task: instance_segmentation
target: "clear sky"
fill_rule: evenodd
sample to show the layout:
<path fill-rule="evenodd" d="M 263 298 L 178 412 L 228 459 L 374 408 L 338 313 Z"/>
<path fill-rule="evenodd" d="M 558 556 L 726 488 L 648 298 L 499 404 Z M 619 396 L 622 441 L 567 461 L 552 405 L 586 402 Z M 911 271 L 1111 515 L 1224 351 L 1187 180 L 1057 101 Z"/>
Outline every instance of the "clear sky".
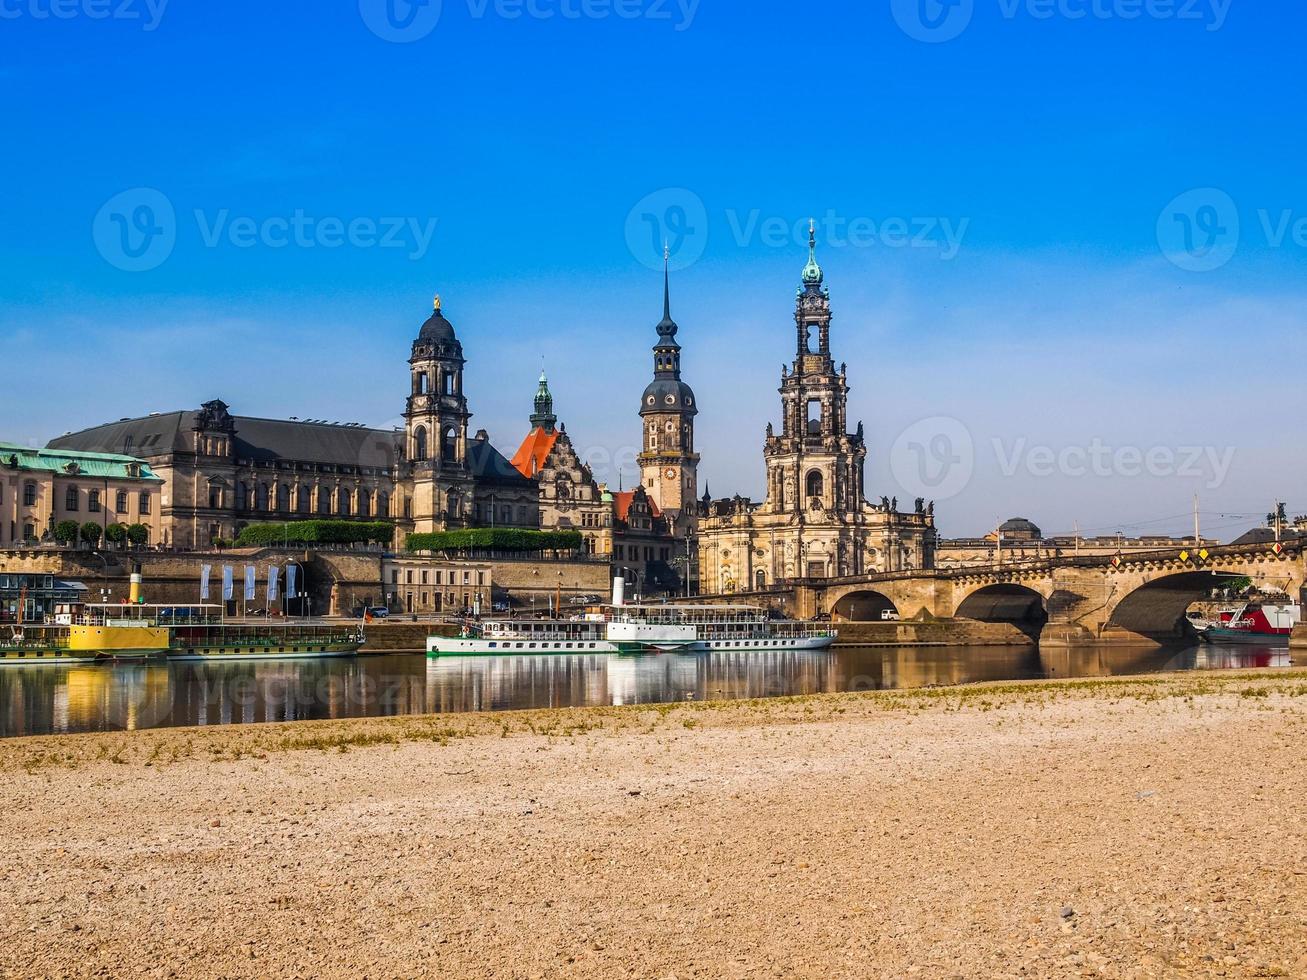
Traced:
<path fill-rule="evenodd" d="M 648 379 L 662 292 L 654 242 L 670 239 L 685 377 L 698 392 L 701 477 L 715 494 L 761 495 L 763 427 L 777 416 L 780 365 L 794 355 L 793 301 L 812 215 L 833 304 L 835 357 L 848 362 L 851 418 L 866 421 L 870 495 L 938 497 L 937 518 L 945 535 L 979 534 L 1007 515 L 1027 515 L 1048 531 L 1189 531 L 1193 494 L 1200 494 L 1205 528 L 1230 537 L 1286 497 L 1294 514 L 1307 510 L 1303 362 L 1307 241 L 1302 4 L 1283 0 L 890 0 L 842 3 L 702 0 L 356 0 L 308 4 L 139 0 L 0 0 L 0 74 L 7 92 L 0 206 L 0 439 L 39 444 L 63 431 L 221 397 L 239 414 L 392 424 L 403 410 L 409 345 L 438 290 L 465 346 L 473 421 L 509 453 L 523 436 L 543 356 L 562 419 L 603 480 L 633 482 L 640 392 Z"/>

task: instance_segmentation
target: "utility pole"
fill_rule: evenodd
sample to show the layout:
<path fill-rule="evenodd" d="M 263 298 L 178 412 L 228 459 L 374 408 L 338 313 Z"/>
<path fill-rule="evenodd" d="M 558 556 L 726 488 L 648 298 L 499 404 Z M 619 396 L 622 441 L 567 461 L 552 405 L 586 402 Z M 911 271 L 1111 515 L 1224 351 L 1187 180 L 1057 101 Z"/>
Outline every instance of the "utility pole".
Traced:
<path fill-rule="evenodd" d="M 1194 548 L 1201 548 L 1200 520 L 1199 501 L 1199 496 L 1195 493 L 1193 499 L 1194 537 Z"/>

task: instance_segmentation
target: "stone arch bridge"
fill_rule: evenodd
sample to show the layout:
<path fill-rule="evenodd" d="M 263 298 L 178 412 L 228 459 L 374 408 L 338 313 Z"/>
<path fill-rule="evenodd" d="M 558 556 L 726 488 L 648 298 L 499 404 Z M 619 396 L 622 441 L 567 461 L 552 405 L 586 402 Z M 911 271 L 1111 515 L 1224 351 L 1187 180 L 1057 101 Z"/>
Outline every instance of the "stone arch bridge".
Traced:
<path fill-rule="evenodd" d="M 793 592 L 793 611 L 807 618 L 824 612 L 837 619 L 880 620 L 882 610 L 894 609 L 903 618 L 965 619 L 1013 623 L 1045 646 L 1107 641 L 1173 643 L 1193 637 L 1186 616 L 1187 607 L 1229 578 L 1248 577 L 1261 588 L 1281 590 L 1298 599 L 1307 581 L 1307 543 L 1296 541 L 1210 547 L 1206 552 L 1175 550 L 1115 556 L 1067 557 L 1001 565 L 896 572 L 854 577 L 791 582 L 784 592 Z"/>

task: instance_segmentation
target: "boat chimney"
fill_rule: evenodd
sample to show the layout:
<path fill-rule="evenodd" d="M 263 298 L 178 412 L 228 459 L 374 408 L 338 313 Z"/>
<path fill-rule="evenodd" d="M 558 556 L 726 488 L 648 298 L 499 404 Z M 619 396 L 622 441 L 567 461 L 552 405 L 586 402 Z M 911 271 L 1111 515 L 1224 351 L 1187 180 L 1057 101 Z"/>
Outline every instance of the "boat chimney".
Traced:
<path fill-rule="evenodd" d="M 620 607 L 624 605 L 624 591 L 625 581 L 623 576 L 616 576 L 613 578 L 612 591 L 612 605 L 615 607 Z"/>
<path fill-rule="evenodd" d="M 129 603 L 135 605 L 141 602 L 142 577 L 141 564 L 135 561 L 132 566 L 132 571 L 130 575 L 130 582 Z"/>

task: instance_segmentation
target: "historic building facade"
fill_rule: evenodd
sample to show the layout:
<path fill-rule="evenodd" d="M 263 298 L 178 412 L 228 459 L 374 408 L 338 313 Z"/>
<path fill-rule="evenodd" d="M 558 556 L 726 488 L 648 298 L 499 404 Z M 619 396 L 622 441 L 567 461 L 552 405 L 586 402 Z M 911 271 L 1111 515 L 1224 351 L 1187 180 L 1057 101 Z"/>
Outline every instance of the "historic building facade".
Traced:
<path fill-rule="evenodd" d="M 100 526 L 102 533 L 114 524 L 143 526 L 149 534 L 145 544 L 157 544 L 162 538 L 163 521 L 161 504 L 164 481 L 147 463 L 133 457 L 115 454 L 35 449 L 0 442 L 0 548 L 51 542 L 56 523 L 71 520 L 81 525 L 89 523 Z"/>
<path fill-rule="evenodd" d="M 700 589 L 706 592 L 734 592 L 761 589 L 791 578 L 820 578 L 904 569 L 933 567 L 935 542 L 933 507 L 918 499 L 912 512 L 899 511 L 896 500 L 883 497 L 878 505 L 865 500 L 864 474 L 867 453 L 862 422 L 849 432 L 847 414 L 847 366 L 833 362 L 830 340 L 831 314 L 829 291 L 815 256 L 815 233 L 810 233 L 810 252 L 796 300 L 797 351 L 791 369 L 781 368 L 781 431 L 768 424 L 764 448 L 766 499 L 758 505 L 740 497 L 714 501 L 705 493 L 698 514 L 698 554 Z"/>
<path fill-rule="evenodd" d="M 319 518 L 396 521 L 402 539 L 407 533 L 473 526 L 539 527 L 538 489 L 495 449 L 484 430 L 468 436 L 471 415 L 463 389 L 463 352 L 452 325 L 443 315 L 438 296 L 431 316 L 421 325 L 409 359 L 410 386 L 402 430 L 375 429 L 359 425 L 235 416 L 221 400 L 208 401 L 199 408 L 121 420 L 53 439 L 50 449 L 126 455 L 145 461 L 163 482 L 159 490 L 159 525 L 151 543 L 177 548 L 205 548 L 217 540 L 233 538 L 245 524 Z"/>

